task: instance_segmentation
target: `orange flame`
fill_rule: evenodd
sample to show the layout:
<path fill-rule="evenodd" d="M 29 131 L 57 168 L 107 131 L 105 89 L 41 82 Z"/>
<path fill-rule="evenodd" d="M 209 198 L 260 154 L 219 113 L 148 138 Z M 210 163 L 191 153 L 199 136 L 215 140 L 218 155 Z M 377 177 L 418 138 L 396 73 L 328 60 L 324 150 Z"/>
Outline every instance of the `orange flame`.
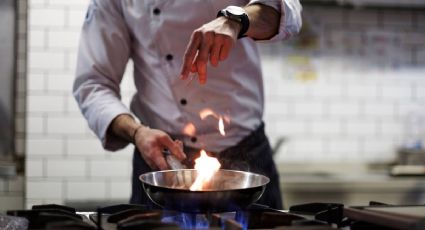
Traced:
<path fill-rule="evenodd" d="M 221 135 L 224 136 L 226 135 L 224 127 L 224 122 L 229 123 L 230 123 L 230 119 L 228 116 L 224 115 L 225 116 L 219 115 L 209 108 L 204 108 L 206 109 L 202 109 L 199 113 L 200 118 L 203 120 L 207 118 L 209 116 L 211 116 L 217 119 L 218 119 L 218 129 Z"/>
<path fill-rule="evenodd" d="M 190 122 L 188 123 L 184 126 L 182 132 L 183 130 L 183 133 L 189 136 L 195 136 L 196 132 L 196 129 L 193 123 Z"/>
<path fill-rule="evenodd" d="M 203 120 L 207 117 L 210 116 L 214 116 L 216 118 L 218 117 L 216 113 L 210 109 L 208 108 L 204 108 L 206 109 L 202 109 L 199 114 L 202 120 Z"/>
<path fill-rule="evenodd" d="M 197 176 L 193 184 L 191 185 L 190 190 L 193 191 L 199 191 L 206 187 L 206 186 L 213 176 L 219 169 L 221 165 L 216 158 L 208 156 L 204 150 L 201 150 L 200 154 L 202 155 L 199 158 L 195 159 L 195 167 L 194 167 L 197 171 Z"/>
<path fill-rule="evenodd" d="M 219 127 L 218 125 L 220 133 L 222 136 L 225 136 L 225 132 L 224 127 L 223 119 L 224 118 L 220 117 L 219 122 Z"/>

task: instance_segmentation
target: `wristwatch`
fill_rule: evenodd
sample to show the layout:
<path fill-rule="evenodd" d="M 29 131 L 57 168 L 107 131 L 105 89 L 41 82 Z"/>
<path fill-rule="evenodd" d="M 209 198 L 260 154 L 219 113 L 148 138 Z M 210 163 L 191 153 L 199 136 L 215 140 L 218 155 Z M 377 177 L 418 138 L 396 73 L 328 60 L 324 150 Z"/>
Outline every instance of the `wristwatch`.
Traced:
<path fill-rule="evenodd" d="M 247 36 L 244 34 L 248 31 L 249 25 L 249 20 L 248 16 L 246 12 L 242 7 L 234 6 L 227 6 L 226 8 L 219 11 L 217 15 L 217 17 L 223 16 L 230 19 L 241 23 L 241 29 L 238 35 L 238 39 Z"/>

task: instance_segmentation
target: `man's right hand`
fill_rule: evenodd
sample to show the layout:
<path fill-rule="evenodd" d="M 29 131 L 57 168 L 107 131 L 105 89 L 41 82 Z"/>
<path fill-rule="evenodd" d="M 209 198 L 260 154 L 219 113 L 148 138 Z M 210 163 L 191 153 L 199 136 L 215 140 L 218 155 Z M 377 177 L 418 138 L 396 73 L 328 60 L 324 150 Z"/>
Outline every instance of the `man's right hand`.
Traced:
<path fill-rule="evenodd" d="M 139 126 L 136 130 L 134 136 L 134 143 L 136 147 L 137 147 L 146 163 L 153 169 L 158 169 L 163 170 L 170 169 L 164 157 L 162 150 L 166 148 L 167 149 L 180 160 L 185 160 L 186 156 L 183 152 L 181 144 L 177 141 L 173 141 L 168 134 L 160 130 L 155 129 L 151 129 L 147 127 L 143 126 Z"/>

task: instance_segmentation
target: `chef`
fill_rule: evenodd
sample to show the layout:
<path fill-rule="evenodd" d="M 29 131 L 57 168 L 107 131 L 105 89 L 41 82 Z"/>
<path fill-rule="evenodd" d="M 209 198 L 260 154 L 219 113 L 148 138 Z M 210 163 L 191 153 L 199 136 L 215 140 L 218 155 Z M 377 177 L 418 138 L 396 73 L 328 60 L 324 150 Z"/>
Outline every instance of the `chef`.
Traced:
<path fill-rule="evenodd" d="M 263 86 L 259 55 L 256 46 L 256 40 L 284 40 L 297 33 L 301 26 L 301 6 L 298 0 L 232 0 L 92 0 L 89 5 L 81 35 L 73 94 L 90 127 L 100 139 L 104 148 L 112 151 L 124 148 L 130 143 L 134 144 L 133 170 L 131 203 L 148 203 L 147 198 L 138 179 L 139 175 L 152 170 L 164 170 L 169 168 L 162 150 L 167 149 L 178 159 L 191 166 L 201 149 L 218 158 L 223 168 L 245 170 L 265 175 L 271 179 L 262 197 L 258 202 L 278 209 L 282 208 L 278 174 L 273 160 L 270 145 L 264 131 L 263 116 Z M 134 66 L 134 82 L 137 90 L 128 109 L 121 100 L 120 85 L 127 63 L 131 59 Z M 217 126 L 220 117 L 224 120 L 225 135 L 219 132 Z M 207 116 L 202 116 L 201 111 L 209 111 Z"/>

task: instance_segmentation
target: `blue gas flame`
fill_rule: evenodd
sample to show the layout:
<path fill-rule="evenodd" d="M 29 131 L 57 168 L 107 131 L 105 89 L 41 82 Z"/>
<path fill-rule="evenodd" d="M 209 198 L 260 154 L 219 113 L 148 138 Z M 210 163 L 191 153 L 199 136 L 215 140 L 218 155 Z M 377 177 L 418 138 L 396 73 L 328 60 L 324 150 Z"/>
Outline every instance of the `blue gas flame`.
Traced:
<path fill-rule="evenodd" d="M 209 222 L 206 216 L 202 214 L 198 214 L 186 213 L 181 212 L 181 213 L 176 214 L 168 216 L 164 216 L 161 221 L 164 223 L 177 223 L 180 227 L 182 229 L 208 229 L 209 227 Z"/>

